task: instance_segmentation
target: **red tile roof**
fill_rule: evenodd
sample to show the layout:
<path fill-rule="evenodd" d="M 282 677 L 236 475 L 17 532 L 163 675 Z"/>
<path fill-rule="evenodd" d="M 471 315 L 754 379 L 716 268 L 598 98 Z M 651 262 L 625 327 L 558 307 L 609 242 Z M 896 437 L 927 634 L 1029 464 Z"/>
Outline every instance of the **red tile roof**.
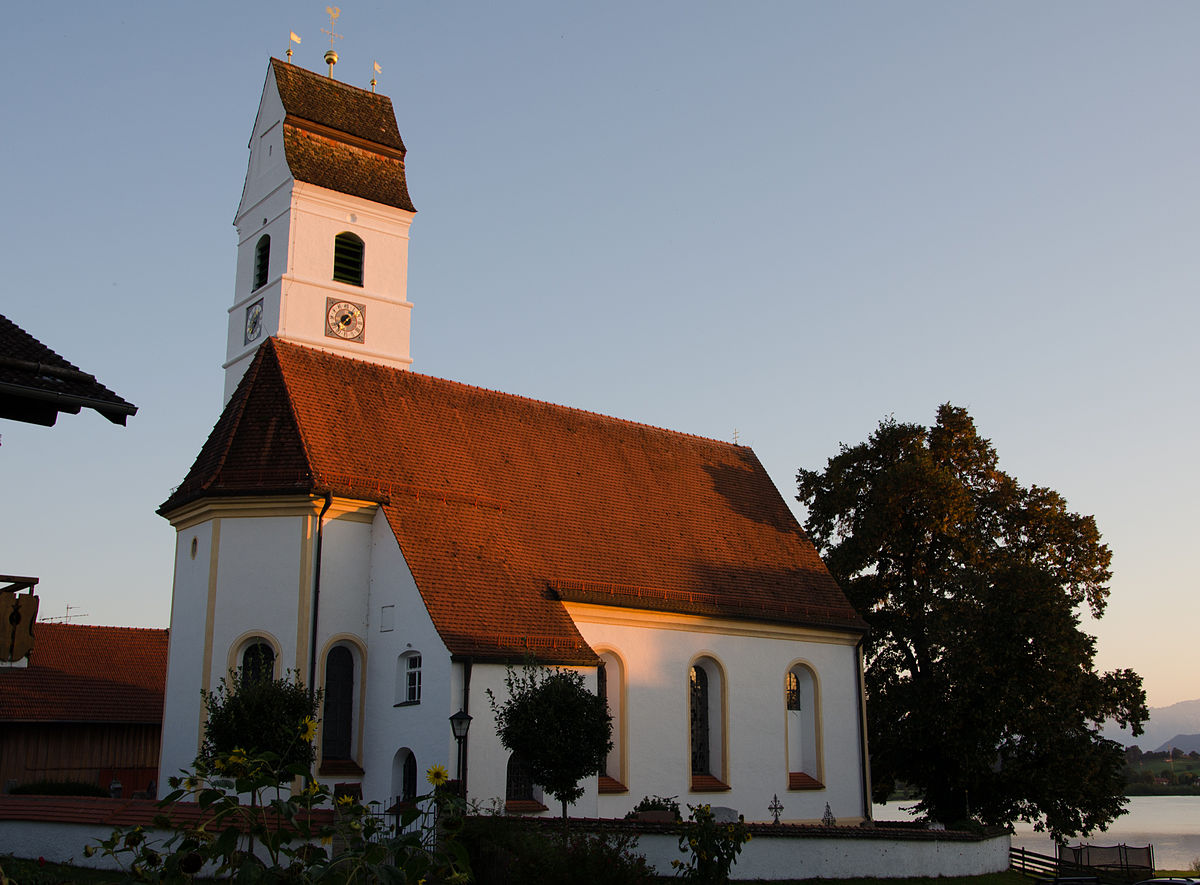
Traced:
<path fill-rule="evenodd" d="M 27 668 L 0 667 L 0 722 L 58 722 L 161 723 L 165 684 L 168 630 L 45 623 L 37 623 L 34 627 L 35 644 Z"/>
<path fill-rule="evenodd" d="M 407 190 L 404 160 L 406 150 L 399 134 L 391 99 L 272 58 L 271 67 L 286 114 L 283 133 L 286 161 L 295 179 L 386 205 L 415 211 Z"/>
<path fill-rule="evenodd" d="M 183 483 L 159 511 L 165 514 L 200 496 L 331 492 L 380 502 L 437 629 L 451 653 L 502 658 L 529 650 L 542 660 L 583 663 L 596 660 L 562 605 L 565 600 L 857 631 L 864 628 L 751 449 L 354 360 L 272 339 L 264 343 Z"/>

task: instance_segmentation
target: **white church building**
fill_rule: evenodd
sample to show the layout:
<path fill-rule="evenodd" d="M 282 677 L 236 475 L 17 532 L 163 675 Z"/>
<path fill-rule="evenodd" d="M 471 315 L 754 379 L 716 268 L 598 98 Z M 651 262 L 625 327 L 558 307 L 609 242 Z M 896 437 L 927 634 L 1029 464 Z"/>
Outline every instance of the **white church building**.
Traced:
<path fill-rule="evenodd" d="M 849 604 L 751 449 L 410 372 L 407 233 L 415 212 L 406 187 L 404 149 L 390 99 L 272 59 L 252 133 L 247 177 L 235 220 L 238 236 L 236 285 L 228 317 L 225 408 L 186 477 L 159 510 L 177 532 L 160 781 L 191 764 L 203 736 L 201 692 L 246 662 L 300 673 L 325 691 L 316 775 L 387 804 L 424 790 L 423 772 L 436 762 L 458 774 L 449 717 L 462 709 L 473 718 L 466 742 L 468 795 L 475 801 L 500 800 L 513 812 L 554 814 L 498 741 L 486 691 L 503 698 L 506 667 L 526 660 L 578 669 L 610 705 L 614 743 L 604 775 L 592 778 L 573 815 L 620 818 L 648 794 L 735 808 L 749 820 L 769 820 L 768 806 L 777 795 L 788 821 L 818 821 L 828 806 L 842 824 L 870 819 L 861 663 L 865 624 Z"/>

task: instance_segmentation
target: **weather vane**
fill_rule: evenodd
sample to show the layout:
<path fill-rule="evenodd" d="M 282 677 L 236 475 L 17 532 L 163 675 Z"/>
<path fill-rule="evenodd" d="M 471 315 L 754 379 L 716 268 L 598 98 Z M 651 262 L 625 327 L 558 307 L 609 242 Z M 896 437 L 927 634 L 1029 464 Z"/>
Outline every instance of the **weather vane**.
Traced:
<path fill-rule="evenodd" d="M 333 78 L 333 66 L 338 62 L 338 56 L 334 48 L 334 39 L 342 39 L 343 35 L 337 33 L 334 31 L 336 20 L 341 14 L 340 8 L 333 6 L 327 6 L 326 11 L 330 18 L 330 29 L 321 28 L 322 32 L 329 34 L 330 40 L 330 48 L 325 54 L 325 60 L 329 66 L 329 77 Z"/>
<path fill-rule="evenodd" d="M 292 43 L 299 44 L 301 43 L 301 39 L 299 35 L 297 35 L 295 31 L 291 31 L 290 34 L 289 45 L 286 52 L 287 61 L 290 65 L 293 53 Z"/>
<path fill-rule="evenodd" d="M 376 60 L 373 64 L 373 74 L 370 83 L 372 93 L 374 94 L 377 83 L 376 75 L 381 74 L 381 67 Z"/>

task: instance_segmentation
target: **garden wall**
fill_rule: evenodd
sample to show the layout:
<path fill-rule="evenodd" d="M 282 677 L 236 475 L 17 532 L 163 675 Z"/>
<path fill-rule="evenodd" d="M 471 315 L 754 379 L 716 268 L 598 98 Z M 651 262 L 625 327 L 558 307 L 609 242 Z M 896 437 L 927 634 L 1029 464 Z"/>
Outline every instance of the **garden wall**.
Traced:
<path fill-rule="evenodd" d="M 914 827 L 862 826 L 830 826 L 750 824 L 751 841 L 746 844 L 732 873 L 735 880 L 869 877 L 956 876 L 979 875 L 1008 869 L 1010 840 L 1007 833 L 978 834 L 950 831 L 930 831 Z M 158 810 L 154 801 L 47 797 L 0 796 L 0 854 L 102 867 L 101 857 L 83 858 L 83 847 L 108 837 L 115 826 L 149 825 Z M 638 834 L 638 849 L 663 875 L 671 875 L 671 860 L 681 858 L 675 825 L 603 820 L 572 820 L 573 830 Z M 558 820 L 523 819 L 522 825 L 554 829 L 562 826 Z M 188 813 L 178 806 L 172 813 Z"/>

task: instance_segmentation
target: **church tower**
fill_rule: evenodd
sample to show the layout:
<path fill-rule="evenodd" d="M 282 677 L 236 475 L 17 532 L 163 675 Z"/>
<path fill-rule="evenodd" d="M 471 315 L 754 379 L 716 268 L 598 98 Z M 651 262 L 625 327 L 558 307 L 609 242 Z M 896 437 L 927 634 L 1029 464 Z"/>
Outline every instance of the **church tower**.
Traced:
<path fill-rule="evenodd" d="M 243 193 L 234 222 L 239 236 L 234 302 L 229 311 L 224 399 L 227 403 L 260 344 L 269 336 L 397 368 L 408 367 L 411 304 L 407 299 L 408 231 L 415 212 L 407 191 L 404 160 L 405 152 L 390 99 L 272 58 L 249 145 L 250 155 Z"/>

